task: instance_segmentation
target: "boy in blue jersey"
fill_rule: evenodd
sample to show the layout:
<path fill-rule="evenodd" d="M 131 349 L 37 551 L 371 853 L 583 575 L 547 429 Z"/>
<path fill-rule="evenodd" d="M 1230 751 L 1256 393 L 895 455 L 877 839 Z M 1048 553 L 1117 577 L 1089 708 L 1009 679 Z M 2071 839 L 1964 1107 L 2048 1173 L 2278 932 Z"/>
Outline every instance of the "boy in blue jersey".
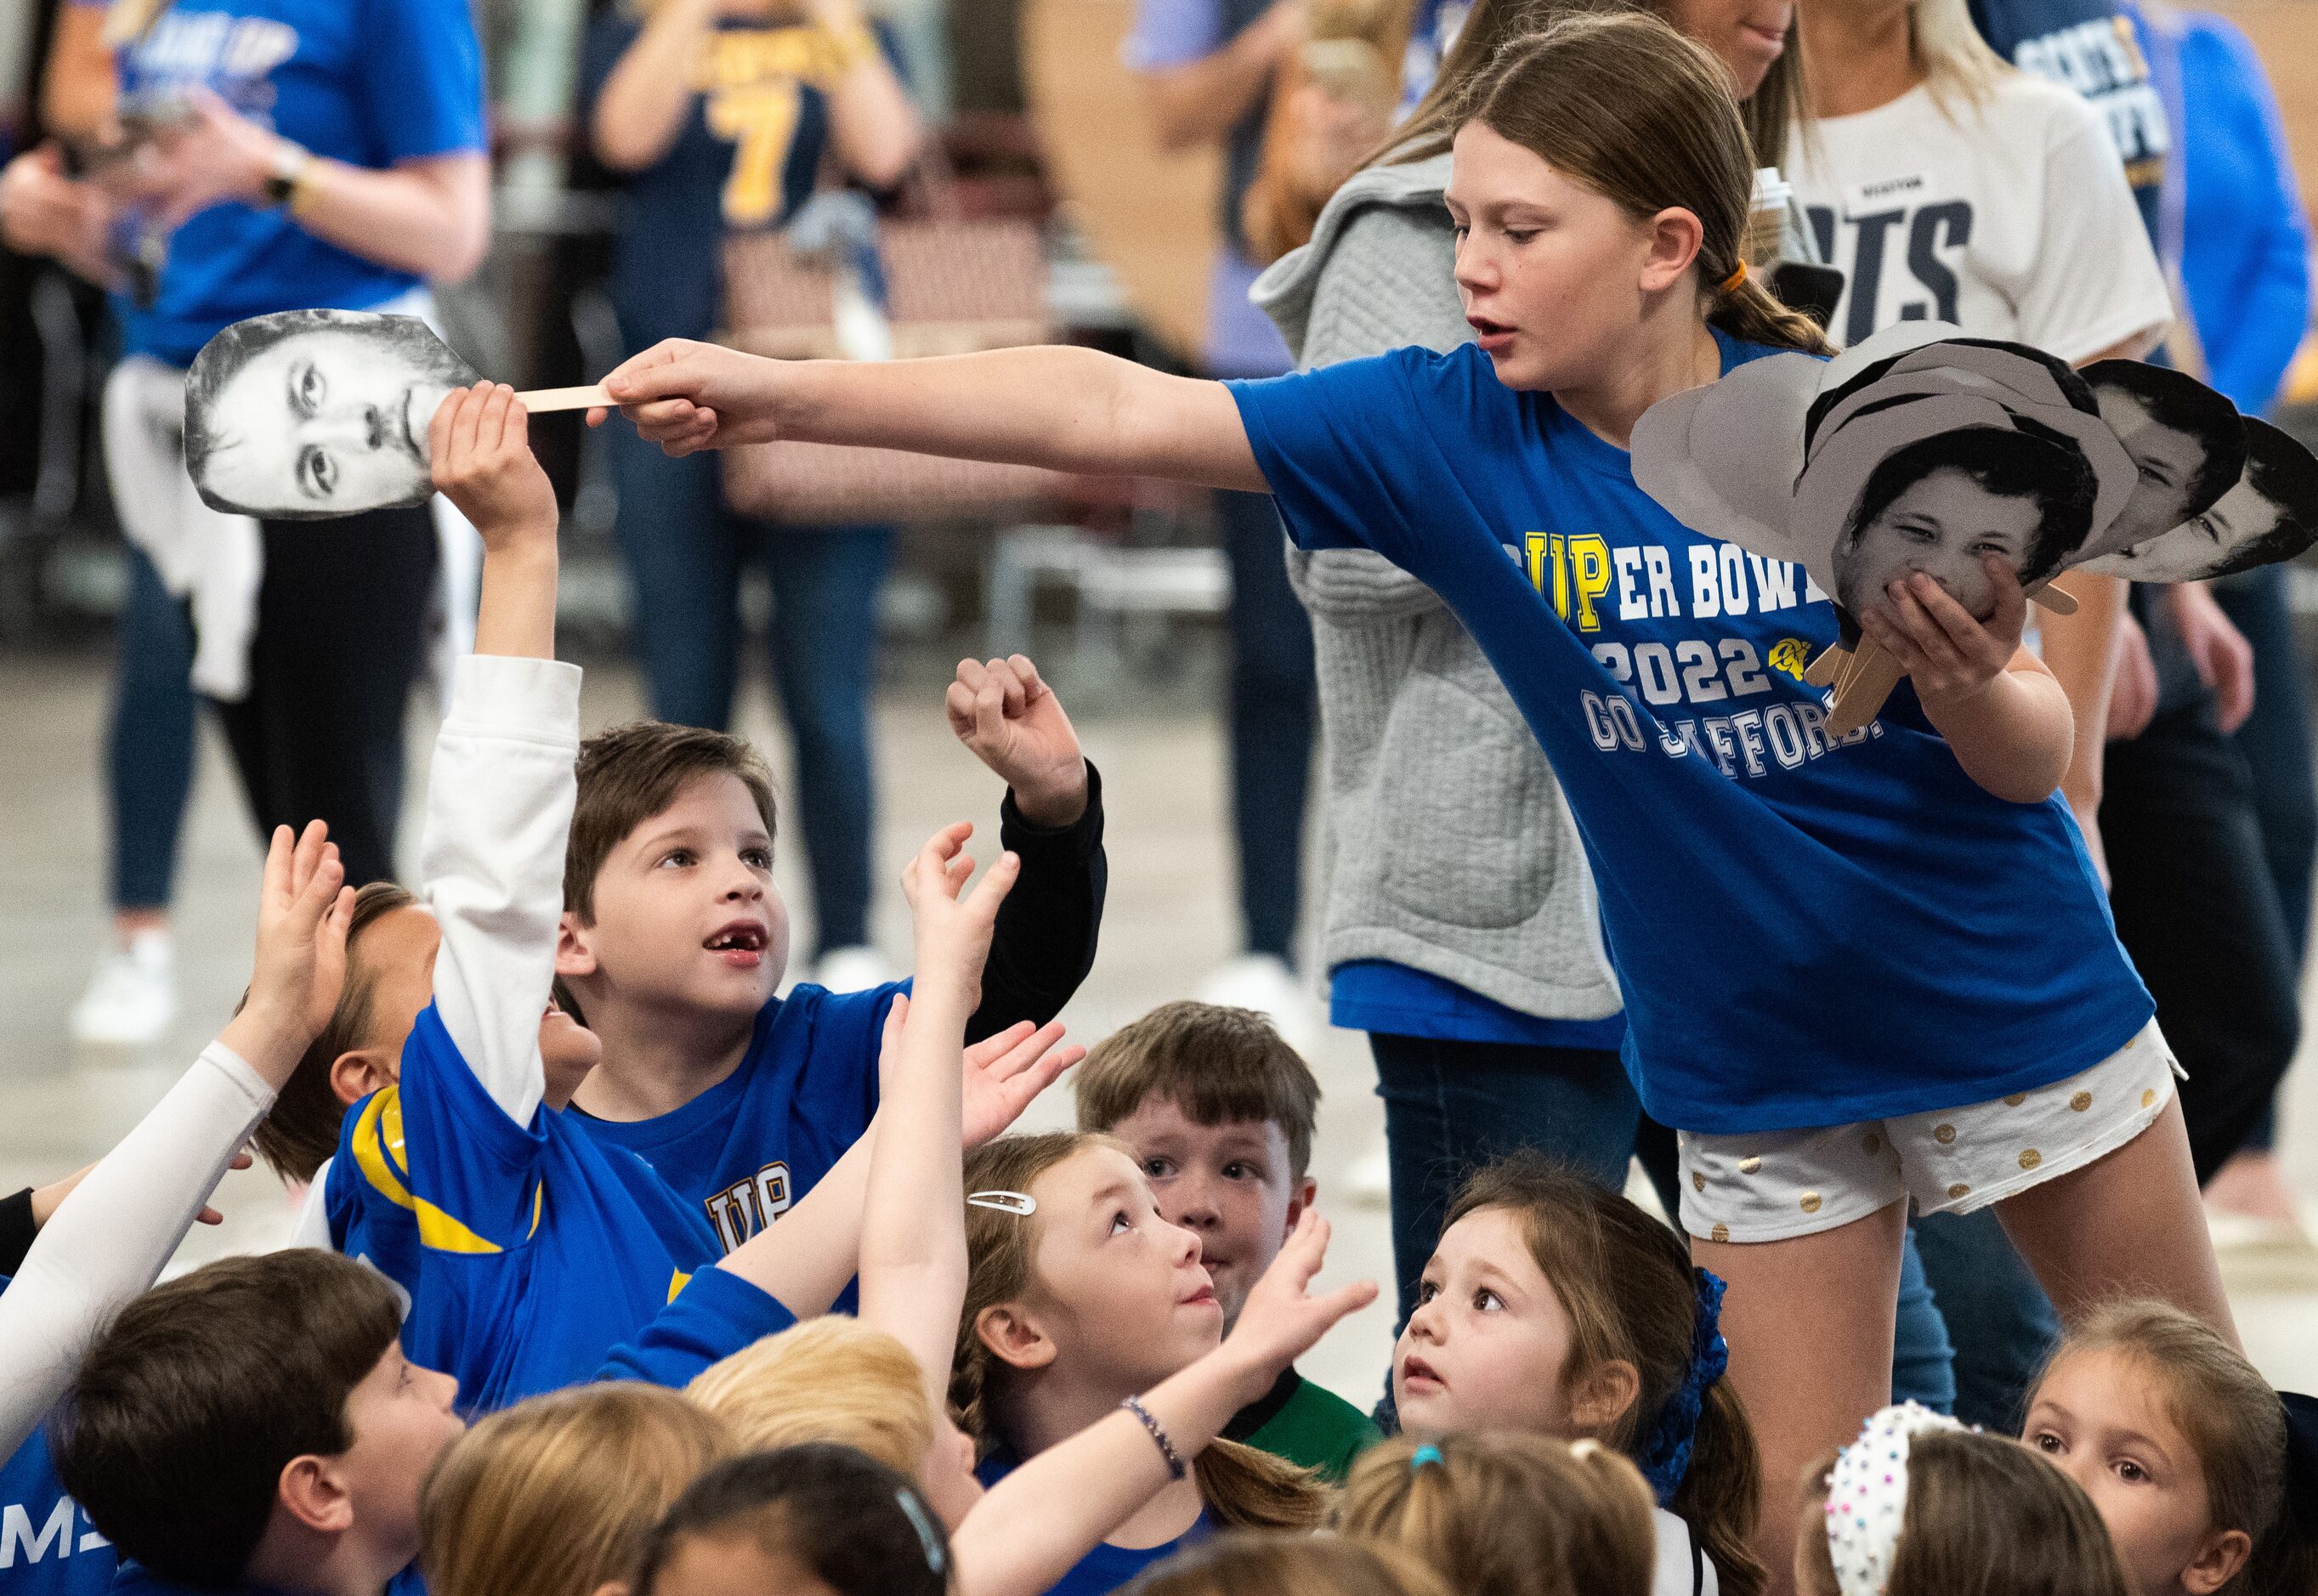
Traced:
<path fill-rule="evenodd" d="M 769 772 L 744 741 L 714 731 L 643 722 L 599 734 L 582 749 L 565 885 L 558 990 L 603 1041 L 603 1061 L 575 1095 L 580 1119 L 604 1146 L 646 1158 L 732 1250 L 801 1198 L 862 1134 L 876 1107 L 878 1041 L 886 1008 L 907 982 L 843 994 L 804 984 L 776 999 L 788 950 L 787 911 L 772 882 L 773 802 Z M 1020 880 L 1002 906 L 967 1040 L 984 1045 L 968 1057 L 1055 1040 L 1052 1027 L 1023 1042 L 1028 1021 L 1048 1022 L 1092 967 L 1104 888 L 1100 782 L 1057 700 L 1027 658 L 961 663 L 946 704 L 954 732 L 1010 786 L 1002 808 L 1001 845 L 1022 858 Z M 972 828 L 959 824 L 946 833 L 960 847 Z"/>

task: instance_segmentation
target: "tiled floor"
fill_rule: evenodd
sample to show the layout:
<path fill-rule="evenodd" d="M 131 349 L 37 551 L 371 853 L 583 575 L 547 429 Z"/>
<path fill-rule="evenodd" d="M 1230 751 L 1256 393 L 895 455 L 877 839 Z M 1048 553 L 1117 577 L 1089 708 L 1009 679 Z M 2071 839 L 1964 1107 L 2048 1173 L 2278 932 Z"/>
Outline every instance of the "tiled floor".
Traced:
<path fill-rule="evenodd" d="M 207 735 L 184 845 L 178 923 L 184 1012 L 168 1044 L 144 1059 L 73 1056 L 64 1021 L 100 937 L 103 815 L 98 746 L 109 663 L 92 654 L 0 657 L 0 1190 L 57 1175 L 98 1154 L 139 1115 L 225 1018 L 246 977 L 256 857 L 220 748 Z M 1110 886 L 1101 961 L 1065 1018 L 1088 1042 L 1159 1001 L 1189 994 L 1205 971 L 1235 951 L 1218 727 L 1194 687 L 1158 695 L 1110 694 L 1106 711 L 1058 670 L 1061 689 L 1107 782 Z M 939 713 L 940 677 L 924 666 L 892 672 L 915 685 L 889 686 L 881 698 L 877 941 L 898 954 L 908 947 L 905 908 L 887 884 L 931 829 L 962 816 L 992 829 L 996 795 L 988 775 L 949 738 Z M 1326 1091 L 1315 1170 L 1337 1235 L 1329 1275 L 1387 1277 L 1390 1254 L 1383 1214 L 1343 1200 L 1343 1174 L 1381 1129 L 1363 1045 L 1351 1033 L 1329 1031 L 1312 1060 Z M 2258 1359 L 2275 1380 L 2309 1390 L 2318 1379 L 2318 1280 L 2294 1269 L 2265 1282 L 2251 1262 L 2232 1272 L 2241 1320 Z M 230 1176 L 219 1201 L 228 1223 L 188 1241 L 184 1260 L 271 1242 L 286 1230 L 288 1203 L 269 1177 Z M 1382 1302 L 1339 1328 L 1303 1367 L 1316 1377 L 1355 1396 L 1375 1390 L 1388 1352 L 1389 1310 Z M 2318 1070 L 2302 1069 L 2290 1093 L 2286 1149 L 2302 1158 L 2306 1196 L 2318 1197 Z M 590 670 L 586 717 L 592 729 L 639 713 L 633 678 L 617 667 Z M 748 698 L 741 726 L 786 762 L 758 691 Z M 420 791 L 432 713 L 415 714 L 410 792 Z M 793 908 L 803 904 L 796 850 L 785 847 L 780 875 Z M 1038 1124 L 1061 1121 L 1067 1103 L 1051 1099 L 1032 1111 Z"/>

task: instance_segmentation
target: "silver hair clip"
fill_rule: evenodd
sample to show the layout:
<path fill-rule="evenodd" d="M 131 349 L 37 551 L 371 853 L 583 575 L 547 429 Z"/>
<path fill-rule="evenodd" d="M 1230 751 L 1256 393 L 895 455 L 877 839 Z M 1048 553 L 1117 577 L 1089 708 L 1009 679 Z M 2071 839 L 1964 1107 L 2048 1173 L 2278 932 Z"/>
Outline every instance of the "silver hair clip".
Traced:
<path fill-rule="evenodd" d="M 1035 1214 L 1038 1206 L 1036 1199 L 1028 1194 L 1004 1190 L 987 1190 L 969 1194 L 965 1201 L 970 1206 L 1026 1217 Z"/>

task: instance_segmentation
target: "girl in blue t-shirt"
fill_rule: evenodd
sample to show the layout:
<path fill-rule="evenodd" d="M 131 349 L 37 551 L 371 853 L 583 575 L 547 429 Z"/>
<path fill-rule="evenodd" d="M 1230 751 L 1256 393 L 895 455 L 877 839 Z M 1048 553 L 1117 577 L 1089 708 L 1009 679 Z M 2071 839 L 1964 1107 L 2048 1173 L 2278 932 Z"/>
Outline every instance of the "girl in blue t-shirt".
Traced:
<path fill-rule="evenodd" d="M 1874 724 L 1836 739 L 1802 669 L 1836 635 L 1835 608 L 1804 572 L 1685 529 L 1635 487 L 1624 443 L 1651 403 L 1777 349 L 1823 350 L 1816 331 L 1748 282 L 1738 252 L 1751 184 L 1750 154 L 1720 66 L 1661 22 L 1631 15 L 1571 19 L 1510 50 L 1476 87 L 1452 149 L 1458 282 L 1479 341 L 1442 356 L 1414 349 L 1277 380 L 1221 385 L 1168 377 L 1079 349 L 1031 349 L 872 368 L 772 363 L 693 345 L 663 345 L 613 374 L 611 388 L 646 435 L 675 453 L 786 435 L 1270 489 L 1299 543 L 1376 548 L 1440 591 L 1482 647 L 1556 768 L 1585 843 L 1631 1015 L 1624 1055 L 1646 1108 L 1682 1131 L 1682 1218 L 1697 1261 L 1730 1281 L 1730 1376 L 1755 1418 L 1767 1479 L 1790 1480 L 1885 1401 L 1904 1214 L 2001 1204 L 2006 1224 L 2067 1314 L 2131 1282 L 2226 1328 L 2231 1321 L 2202 1225 L 2167 1054 L 2056 787 L 2072 744 L 2068 704 L 2044 665 L 2019 646 L 2025 605 L 2016 579 L 1991 568 L 1997 608 L 1981 623 L 1927 578 L 1892 584 L 1860 620 L 1912 673 Z M 1790 1526 L 1766 1523 L 1757 1547 L 1768 1567 L 1786 1567 Z"/>

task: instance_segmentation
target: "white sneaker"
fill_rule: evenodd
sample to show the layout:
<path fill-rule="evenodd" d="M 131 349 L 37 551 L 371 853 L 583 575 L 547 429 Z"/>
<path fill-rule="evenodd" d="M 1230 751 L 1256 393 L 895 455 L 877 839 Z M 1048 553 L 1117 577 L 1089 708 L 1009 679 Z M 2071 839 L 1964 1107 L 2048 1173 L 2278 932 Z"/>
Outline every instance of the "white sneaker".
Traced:
<path fill-rule="evenodd" d="M 134 1047 L 155 1044 L 165 1035 L 175 1014 L 173 945 L 167 930 L 150 929 L 133 933 L 125 946 L 113 946 L 102 955 L 86 990 L 71 1012 L 68 1027 L 74 1042 L 87 1045 Z"/>
<path fill-rule="evenodd" d="M 1196 995 L 1200 1002 L 1251 1009 L 1266 1016 L 1286 1043 L 1307 1056 L 1320 1038 L 1324 1021 L 1314 996 L 1280 957 L 1271 955 L 1245 955 L 1221 966 L 1202 983 Z"/>
<path fill-rule="evenodd" d="M 1385 1140 L 1380 1136 L 1347 1168 L 1345 1184 L 1352 1201 L 1364 1207 L 1383 1208 L 1389 1206 L 1391 1187 L 1389 1151 Z"/>
<path fill-rule="evenodd" d="M 903 973 L 876 948 L 864 945 L 856 945 L 826 950 L 814 964 L 813 982 L 832 992 L 849 992 L 878 986 L 900 978 Z"/>

